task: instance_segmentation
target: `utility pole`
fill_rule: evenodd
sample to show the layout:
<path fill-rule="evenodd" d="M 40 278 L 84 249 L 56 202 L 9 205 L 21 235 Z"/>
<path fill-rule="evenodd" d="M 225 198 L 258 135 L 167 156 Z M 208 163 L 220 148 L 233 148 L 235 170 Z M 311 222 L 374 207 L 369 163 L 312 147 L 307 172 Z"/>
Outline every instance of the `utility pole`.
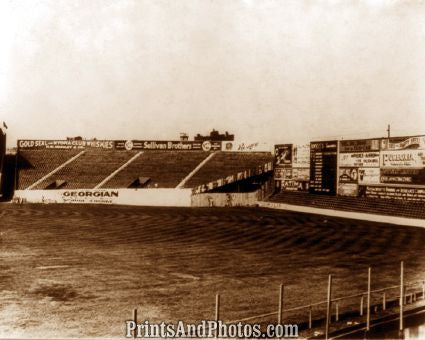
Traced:
<path fill-rule="evenodd" d="M 390 138 L 390 125 L 389 123 L 387 127 L 388 139 Z"/>

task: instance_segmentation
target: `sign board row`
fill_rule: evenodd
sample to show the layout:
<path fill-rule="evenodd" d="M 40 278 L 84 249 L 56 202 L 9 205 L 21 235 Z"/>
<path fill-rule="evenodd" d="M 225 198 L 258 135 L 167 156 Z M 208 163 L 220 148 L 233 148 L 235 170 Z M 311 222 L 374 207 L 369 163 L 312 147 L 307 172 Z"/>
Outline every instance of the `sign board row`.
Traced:
<path fill-rule="evenodd" d="M 118 150 L 155 150 L 190 151 L 216 151 L 221 150 L 221 142 L 207 141 L 158 141 L 136 140 L 120 140 L 116 141 L 110 140 L 18 140 L 18 149 L 56 149 L 60 150 L 73 149 L 80 149 L 93 148 L 111 150 L 113 149 Z"/>
<path fill-rule="evenodd" d="M 233 141 L 170 141 L 148 140 L 18 140 L 18 149 L 25 149 L 83 149 L 90 148 L 124 150 L 155 150 L 190 151 L 217 151 L 258 152 L 271 152 L 272 149 L 268 143 L 253 142 Z"/>
<path fill-rule="evenodd" d="M 339 153 L 339 167 L 367 167 L 398 168 L 425 168 L 425 150 L 400 150 L 396 151 L 367 152 L 347 153 Z"/>

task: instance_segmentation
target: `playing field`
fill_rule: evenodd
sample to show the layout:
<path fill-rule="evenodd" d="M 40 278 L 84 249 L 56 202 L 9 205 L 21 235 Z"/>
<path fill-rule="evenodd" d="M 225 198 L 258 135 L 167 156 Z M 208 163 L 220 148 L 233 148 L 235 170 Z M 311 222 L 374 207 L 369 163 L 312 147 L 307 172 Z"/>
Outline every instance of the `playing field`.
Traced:
<path fill-rule="evenodd" d="M 50 205 L 21 205 L 2 204 L 0 208 L 1 247 L 0 278 L 0 336 L 61 337 L 123 336 L 124 321 L 130 318 L 134 307 L 139 307 L 139 320 L 163 321 L 213 319 L 215 294 L 220 293 L 222 297 L 222 319 L 231 320 L 276 310 L 279 283 L 285 284 L 285 308 L 326 299 L 327 274 L 335 274 L 335 296 L 364 291 L 366 287 L 367 266 L 373 265 L 372 288 L 398 284 L 399 260 L 405 260 L 407 281 L 425 278 L 425 230 L 311 215 L 259 209 L 165 208 L 106 206 Z"/>

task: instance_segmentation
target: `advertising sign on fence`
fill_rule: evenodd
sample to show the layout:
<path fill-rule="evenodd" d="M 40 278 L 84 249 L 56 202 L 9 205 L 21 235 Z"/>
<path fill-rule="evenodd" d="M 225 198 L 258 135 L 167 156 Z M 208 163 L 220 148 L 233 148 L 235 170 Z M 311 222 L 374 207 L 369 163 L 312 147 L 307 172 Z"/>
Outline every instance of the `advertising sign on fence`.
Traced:
<path fill-rule="evenodd" d="M 358 196 L 358 184 L 352 183 L 340 183 L 338 186 L 338 194 L 344 196 Z"/>
<path fill-rule="evenodd" d="M 66 190 L 60 189 L 58 190 L 17 190 L 15 193 L 15 199 L 25 201 L 29 203 L 64 203 L 87 204 L 111 204 L 134 205 L 157 206 L 191 206 L 191 189 L 74 189 Z"/>
<path fill-rule="evenodd" d="M 380 198 L 389 199 L 397 199 L 407 201 L 421 202 L 425 202 L 425 189 L 423 188 L 392 187 L 380 186 L 367 186 L 365 193 L 366 197 Z"/>
<path fill-rule="evenodd" d="M 359 168 L 358 171 L 358 183 L 363 185 L 370 184 L 379 184 L 380 182 L 380 168 Z"/>
<path fill-rule="evenodd" d="M 114 147 L 114 141 L 108 140 L 18 140 L 18 149 L 81 149 L 90 148 L 113 149 Z"/>
<path fill-rule="evenodd" d="M 386 168 L 386 167 L 399 168 L 425 168 L 425 150 L 400 150 L 398 151 L 381 151 L 381 167 Z"/>
<path fill-rule="evenodd" d="M 157 141 L 135 140 L 128 140 L 126 141 L 115 141 L 115 148 L 118 150 L 153 150 L 176 151 L 217 151 L 221 150 L 221 141 Z"/>
<path fill-rule="evenodd" d="M 339 171 L 339 182 L 342 183 L 357 183 L 358 181 L 358 168 L 340 168 Z"/>
<path fill-rule="evenodd" d="M 292 157 L 292 167 L 295 168 L 309 168 L 310 166 L 310 146 L 309 144 L 305 144 L 301 145 L 294 144 L 293 146 Z"/>
<path fill-rule="evenodd" d="M 405 169 L 387 168 L 382 168 L 381 173 L 380 180 L 381 178 L 381 183 L 408 184 L 412 184 L 425 185 L 425 169 L 403 168 Z"/>
<path fill-rule="evenodd" d="M 381 150 L 399 150 L 416 149 L 420 149 L 425 150 L 425 136 L 415 136 L 413 137 L 400 137 L 386 138 L 381 140 Z"/>
<path fill-rule="evenodd" d="M 222 144 L 222 150 L 225 151 L 249 152 L 272 152 L 273 148 L 273 146 L 268 143 L 253 141 L 255 142 L 239 141 L 223 141 Z"/>
<path fill-rule="evenodd" d="M 378 139 L 362 139 L 360 140 L 344 140 L 340 141 L 340 152 L 342 153 L 349 152 L 353 153 L 354 152 L 362 152 L 379 151 L 380 149 L 380 140 Z"/>
<path fill-rule="evenodd" d="M 309 181 L 310 175 L 310 169 L 308 168 L 293 168 L 292 171 L 292 177 L 294 180 L 301 181 Z"/>
<path fill-rule="evenodd" d="M 339 153 L 339 166 L 342 167 L 379 167 L 380 161 L 379 152 L 360 152 L 356 153 Z"/>
<path fill-rule="evenodd" d="M 288 167 L 291 166 L 292 162 L 292 144 L 278 144 L 274 146 L 275 156 L 275 166 L 278 167 L 284 166 Z"/>

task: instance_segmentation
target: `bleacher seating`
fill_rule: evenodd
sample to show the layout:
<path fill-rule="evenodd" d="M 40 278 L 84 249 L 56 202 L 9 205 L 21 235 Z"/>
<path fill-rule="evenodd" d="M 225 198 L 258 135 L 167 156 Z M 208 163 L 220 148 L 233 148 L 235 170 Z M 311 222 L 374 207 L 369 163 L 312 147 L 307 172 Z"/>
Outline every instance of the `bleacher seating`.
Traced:
<path fill-rule="evenodd" d="M 27 188 L 41 178 L 77 154 L 82 150 L 61 150 L 61 151 L 46 149 L 48 150 L 24 150 L 20 152 L 18 159 L 18 184 L 17 188 L 22 190 Z"/>
<path fill-rule="evenodd" d="M 128 181 L 135 180 L 142 176 L 150 178 L 150 180 L 146 187 L 170 188 L 174 188 L 194 169 L 210 154 L 208 152 L 194 151 L 181 151 L 177 152 L 167 151 L 147 151 L 142 154 L 103 186 L 105 188 L 119 188 L 128 186 Z"/>
<path fill-rule="evenodd" d="M 307 206 L 328 209 L 340 210 L 367 213 L 405 217 L 418 218 L 425 218 L 425 207 L 424 203 L 385 199 L 380 199 L 361 197 L 335 196 L 316 195 L 302 192 L 280 192 L 270 197 L 268 201 L 279 203 L 284 203 L 294 205 Z"/>
<path fill-rule="evenodd" d="M 126 188 L 131 187 L 174 188 L 212 153 L 200 151 L 145 151 L 129 163 L 103 184 L 101 188 Z M 132 158 L 138 151 L 93 149 L 87 148 L 83 153 L 30 189 L 90 189 L 95 187 Z M 217 152 L 191 177 L 184 187 L 190 188 L 232 175 L 236 175 L 239 171 L 251 170 L 270 162 L 272 157 L 270 153 L 253 153 Z M 26 189 L 59 167 L 83 150 L 58 150 L 44 149 L 42 150 L 24 150 L 20 151 L 18 167 L 18 189 Z M 143 183 L 136 185 L 139 179 L 143 177 Z"/>
<path fill-rule="evenodd" d="M 44 189 L 54 181 L 57 180 L 65 181 L 66 183 L 62 188 L 66 189 L 93 188 L 114 171 L 130 159 L 135 153 L 134 151 L 122 151 L 118 152 L 114 151 L 107 151 L 99 149 L 88 149 L 85 153 L 41 183 L 37 185 L 34 189 Z"/>
<path fill-rule="evenodd" d="M 216 180 L 223 178 L 230 175 L 235 175 L 239 172 L 250 169 L 253 169 L 266 163 L 272 161 L 272 156 L 270 153 L 262 152 L 218 152 L 185 184 L 185 187 L 192 188 Z"/>

